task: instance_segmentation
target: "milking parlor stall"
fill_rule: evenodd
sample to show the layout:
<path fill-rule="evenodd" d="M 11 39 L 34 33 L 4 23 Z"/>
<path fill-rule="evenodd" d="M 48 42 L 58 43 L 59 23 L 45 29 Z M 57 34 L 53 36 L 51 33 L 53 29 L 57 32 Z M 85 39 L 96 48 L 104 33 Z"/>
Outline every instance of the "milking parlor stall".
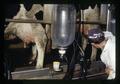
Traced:
<path fill-rule="evenodd" d="M 104 68 L 106 68 L 105 64 L 101 61 L 101 57 L 100 57 L 102 50 L 94 47 L 90 44 L 87 38 L 86 38 L 90 29 L 100 27 L 102 31 L 109 31 L 113 33 L 114 36 L 115 34 L 115 17 L 114 12 L 115 8 L 114 4 L 36 4 L 26 3 L 24 4 L 6 4 L 5 8 L 4 41 L 4 57 L 5 61 L 4 65 L 5 71 L 4 75 L 6 79 L 17 80 L 33 80 L 48 79 L 55 80 L 53 79 L 64 80 L 80 80 L 84 79 L 87 80 L 96 79 L 107 80 L 108 75 Z"/>

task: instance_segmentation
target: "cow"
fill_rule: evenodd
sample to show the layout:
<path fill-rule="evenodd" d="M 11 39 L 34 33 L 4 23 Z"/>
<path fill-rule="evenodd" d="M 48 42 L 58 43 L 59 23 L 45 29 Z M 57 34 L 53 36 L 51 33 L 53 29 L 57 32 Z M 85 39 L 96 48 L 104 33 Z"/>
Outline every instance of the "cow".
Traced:
<path fill-rule="evenodd" d="M 7 34 L 12 34 L 16 36 L 22 40 L 25 44 L 28 44 L 33 43 L 34 45 L 33 44 L 32 49 L 33 57 L 30 59 L 33 60 L 37 59 L 36 62 L 35 68 L 43 68 L 44 58 L 45 49 L 47 42 L 47 37 L 46 33 L 49 32 L 49 28 L 46 28 L 46 31 L 45 28 L 39 23 L 20 23 L 10 22 L 5 29 L 4 33 Z M 37 20 L 37 18 L 35 16 L 36 13 L 40 11 L 43 11 L 43 7 L 39 4 L 33 4 L 30 10 L 29 11 L 25 9 L 25 8 L 24 4 L 20 4 L 20 8 L 16 15 L 11 19 L 22 19 Z M 32 62 L 31 60 L 30 63 Z"/>

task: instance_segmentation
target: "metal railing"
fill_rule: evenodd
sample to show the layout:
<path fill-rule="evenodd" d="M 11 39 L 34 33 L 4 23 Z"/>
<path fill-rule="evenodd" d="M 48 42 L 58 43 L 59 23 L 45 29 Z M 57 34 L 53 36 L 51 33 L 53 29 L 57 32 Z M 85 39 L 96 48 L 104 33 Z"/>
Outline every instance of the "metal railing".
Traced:
<path fill-rule="evenodd" d="M 52 24 L 49 20 L 49 22 L 41 20 L 37 20 L 23 19 L 5 19 L 5 22 L 10 22 L 23 23 L 35 23 L 48 24 Z M 76 21 L 76 23 L 85 24 L 104 24 L 102 22 L 98 21 Z"/>

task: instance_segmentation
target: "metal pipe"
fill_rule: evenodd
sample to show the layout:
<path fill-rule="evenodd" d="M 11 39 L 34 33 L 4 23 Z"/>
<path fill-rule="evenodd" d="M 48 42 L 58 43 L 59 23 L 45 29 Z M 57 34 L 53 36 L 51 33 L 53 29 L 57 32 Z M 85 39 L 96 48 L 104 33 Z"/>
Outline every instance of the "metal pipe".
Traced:
<path fill-rule="evenodd" d="M 104 24 L 99 21 L 82 21 L 79 23 L 84 24 Z M 78 22 L 77 21 L 77 23 L 78 23 Z"/>
<path fill-rule="evenodd" d="M 47 22 L 39 20 L 35 20 L 23 19 L 5 19 L 6 22 L 10 22 L 23 23 L 37 23 L 48 24 L 52 24 L 49 22 Z"/>
<path fill-rule="evenodd" d="M 105 75 L 106 73 L 107 72 L 104 72 L 95 74 L 89 75 L 87 75 L 86 78 L 95 77 L 96 76 Z M 77 78 L 72 78 L 72 80 L 74 80 L 82 78 L 83 77 L 75 77 Z"/>
<path fill-rule="evenodd" d="M 107 24 L 107 13 L 108 5 L 106 4 L 101 4 L 100 9 L 100 19 L 101 23 Z"/>
<path fill-rule="evenodd" d="M 109 24 L 110 18 L 110 9 L 109 11 L 110 4 L 108 4 L 108 8 L 107 17 L 107 22 L 106 31 L 110 30 L 109 29 L 109 28 L 110 22 Z"/>
<path fill-rule="evenodd" d="M 23 23 L 35 23 L 48 24 L 53 24 L 50 22 L 38 20 L 34 20 L 24 19 L 25 20 L 21 19 L 5 19 L 6 22 L 10 22 Z M 99 21 L 76 21 L 76 23 L 87 24 L 104 24 Z"/>

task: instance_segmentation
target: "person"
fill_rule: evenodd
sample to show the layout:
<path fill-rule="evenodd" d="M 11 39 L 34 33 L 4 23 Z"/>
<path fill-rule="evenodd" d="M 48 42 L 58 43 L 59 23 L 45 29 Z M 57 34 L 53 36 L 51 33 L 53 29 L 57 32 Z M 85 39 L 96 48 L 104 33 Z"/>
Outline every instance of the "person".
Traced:
<path fill-rule="evenodd" d="M 115 37 L 112 33 L 108 31 L 104 32 L 99 28 L 94 28 L 88 31 L 88 38 L 87 36 L 89 43 L 90 41 L 91 45 L 97 48 L 103 49 L 102 50 L 102 52 L 100 56 L 102 62 L 106 65 L 106 69 L 105 70 L 108 75 L 108 78 L 106 79 L 115 79 L 116 66 L 115 65 L 116 60 L 115 57 L 116 59 L 115 52 L 115 48 L 116 50 L 115 45 Z"/>

